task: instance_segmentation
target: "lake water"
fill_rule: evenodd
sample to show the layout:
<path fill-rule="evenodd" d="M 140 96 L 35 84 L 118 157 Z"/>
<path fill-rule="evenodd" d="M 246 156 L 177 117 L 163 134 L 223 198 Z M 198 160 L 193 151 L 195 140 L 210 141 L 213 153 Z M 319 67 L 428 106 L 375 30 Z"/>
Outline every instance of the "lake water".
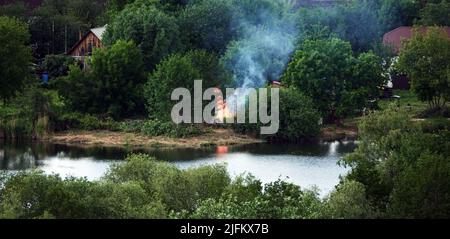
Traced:
<path fill-rule="evenodd" d="M 304 144 L 300 145 L 281 145 L 259 144 L 235 147 L 219 147 L 207 149 L 138 150 L 154 156 L 160 160 L 170 162 L 182 169 L 213 164 L 226 164 L 230 175 L 234 176 L 249 172 L 264 183 L 272 182 L 281 179 L 309 188 L 315 185 L 323 196 L 332 190 L 339 182 L 339 176 L 347 174 L 348 169 L 340 167 L 337 163 L 344 155 L 353 151 L 356 147 L 355 142 L 335 142 L 331 143 Z M 0 170 L 4 171 L 15 172 L 23 170 L 38 169 L 50 174 L 55 173 L 64 176 L 86 177 L 90 180 L 99 179 L 107 170 L 112 163 L 121 163 L 129 152 L 122 149 L 98 147 L 88 148 L 42 143 L 22 143 L 10 144 L 0 143 Z"/>

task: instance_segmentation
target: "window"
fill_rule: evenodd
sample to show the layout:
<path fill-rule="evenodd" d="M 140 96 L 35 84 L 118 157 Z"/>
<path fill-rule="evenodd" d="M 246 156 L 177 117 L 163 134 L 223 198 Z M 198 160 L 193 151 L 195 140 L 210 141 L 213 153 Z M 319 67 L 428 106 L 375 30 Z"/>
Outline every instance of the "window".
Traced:
<path fill-rule="evenodd" d="M 91 56 L 92 54 L 93 47 L 92 46 L 92 42 L 88 43 L 88 55 Z"/>

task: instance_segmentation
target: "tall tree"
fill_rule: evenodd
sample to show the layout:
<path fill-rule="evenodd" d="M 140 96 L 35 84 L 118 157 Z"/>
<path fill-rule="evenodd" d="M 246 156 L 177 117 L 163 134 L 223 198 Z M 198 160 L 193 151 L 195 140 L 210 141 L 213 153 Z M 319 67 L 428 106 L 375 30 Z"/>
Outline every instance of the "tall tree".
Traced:
<path fill-rule="evenodd" d="M 8 99 L 14 96 L 24 85 L 27 78 L 30 74 L 30 63 L 32 59 L 31 54 L 31 48 L 27 45 L 29 40 L 29 35 L 26 24 L 14 19 L 7 17 L 0 17 L 0 45 L 2 46 L 0 49 L 0 99 Z"/>
<path fill-rule="evenodd" d="M 183 48 L 181 43 L 178 26 L 175 18 L 170 16 L 153 6 L 137 2 L 137 3 L 129 5 L 109 24 L 104 37 L 105 44 L 111 46 L 118 40 L 123 40 L 127 41 L 131 40 L 136 43 L 144 56 L 144 61 L 148 70 L 152 70 L 164 57 Z"/>
<path fill-rule="evenodd" d="M 282 78 L 283 82 L 302 91 L 305 95 L 310 96 L 327 121 L 332 121 L 356 113 L 366 106 L 368 100 L 378 97 L 378 86 L 381 86 L 384 82 L 382 75 L 382 69 L 381 60 L 371 52 L 362 54 L 357 57 L 354 56 L 349 43 L 336 38 L 322 40 L 308 40 L 302 45 L 300 50 L 295 53 Z"/>
<path fill-rule="evenodd" d="M 420 12 L 420 16 L 421 18 L 420 23 L 426 25 L 431 26 L 435 25 L 442 26 L 449 26 L 450 24 L 450 1 L 446 0 L 441 0 L 439 3 L 439 0 L 438 0 L 434 2 L 429 2 Z"/>
<path fill-rule="evenodd" d="M 400 55 L 398 63 L 398 67 L 410 77 L 412 88 L 421 100 L 429 103 L 430 108 L 439 109 L 445 106 L 450 99 L 450 41 L 445 31 L 440 28 L 434 27 L 430 27 L 426 34 L 419 33 L 419 29 L 415 28 L 413 38 L 405 43 Z"/>
<path fill-rule="evenodd" d="M 179 17 L 180 29 L 182 32 L 182 36 L 187 38 L 190 46 L 195 48 L 202 49 L 219 53 L 223 53 L 228 43 L 236 37 L 237 30 L 233 21 L 233 7 L 228 1 L 218 0 L 208 0 L 195 4 L 191 4 L 183 10 Z"/>
<path fill-rule="evenodd" d="M 62 95 L 70 101 L 73 110 L 87 113 L 105 115 L 117 118 L 136 115 L 143 112 L 142 91 L 142 85 L 145 81 L 144 65 L 142 56 L 139 50 L 133 42 L 128 42 L 120 40 L 108 49 L 98 49 L 94 51 L 90 65 L 90 69 L 83 72 L 76 66 L 71 67 L 69 75 L 56 83 Z"/>

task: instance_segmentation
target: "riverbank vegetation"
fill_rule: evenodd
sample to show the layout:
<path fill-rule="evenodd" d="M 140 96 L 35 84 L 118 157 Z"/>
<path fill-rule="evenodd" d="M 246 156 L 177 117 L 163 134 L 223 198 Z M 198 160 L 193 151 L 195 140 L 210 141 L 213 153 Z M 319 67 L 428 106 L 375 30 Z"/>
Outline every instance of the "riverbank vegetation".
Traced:
<path fill-rule="evenodd" d="M 45 175 L 40 172 L 30 172 L 2 176 L 0 194 L 0 216 L 4 218 L 271 218 L 404 218 L 447 218 L 450 213 L 450 165 L 448 161 L 450 143 L 449 120 L 431 125 L 427 122 L 416 122 L 412 123 L 408 113 L 396 107 L 391 107 L 385 111 L 370 114 L 360 122 L 360 143 L 357 150 L 343 159 L 341 163 L 351 168 L 350 173 L 342 179 L 340 184 L 326 198 L 320 198 L 316 189 L 305 189 L 281 180 L 263 185 L 260 181 L 250 175 L 231 178 L 224 165 L 206 166 L 193 169 L 181 170 L 168 163 L 162 162 L 143 154 L 131 155 L 122 163 L 112 166 L 102 179 L 97 181 L 75 178 L 63 179 L 56 175 Z"/>
<path fill-rule="evenodd" d="M 279 134 L 262 138 L 273 142 L 313 140 L 321 135 L 330 135 L 331 123 L 345 131 L 344 123 L 377 107 L 377 100 L 387 79 L 387 70 L 393 56 L 381 43 L 382 33 L 399 26 L 412 24 L 443 25 L 445 12 L 437 10 L 448 5 L 445 1 L 435 1 L 425 4 L 406 1 L 355 1 L 323 7 L 304 4 L 290 4 L 283 1 L 260 0 L 256 1 L 215 0 L 209 1 L 108 1 L 106 5 L 90 1 L 80 0 L 57 5 L 54 1 L 44 1 L 41 6 L 33 8 L 20 2 L 2 7 L 0 21 L 4 35 L 1 41 L 3 46 L 1 79 L 2 89 L 0 136 L 10 138 L 23 136 L 41 138 L 66 130 L 109 130 L 140 133 L 150 136 L 190 137 L 201 134 L 203 126 L 175 125 L 170 120 L 171 105 L 170 94 L 174 88 L 183 87 L 192 89 L 194 79 L 203 79 L 203 87 L 268 87 L 273 80 L 282 80 L 281 96 L 290 104 L 281 104 L 281 128 Z M 405 48 L 400 58 L 399 69 L 411 76 L 413 89 L 420 99 L 430 103 L 431 108 L 440 108 L 439 112 L 447 112 L 446 79 L 448 40 L 434 29 L 428 37 L 415 37 Z M 104 37 L 105 49 L 95 49 L 87 61 L 88 68 L 82 69 L 72 58 L 59 54 L 76 42 L 74 31 L 86 29 L 108 23 Z M 440 69 L 428 75 L 423 65 L 411 64 L 428 52 L 438 52 L 443 54 L 431 56 Z M 247 133 L 260 137 L 255 125 L 241 125 L 234 128 L 237 133 Z M 44 84 L 31 72 L 46 71 L 50 78 L 49 84 Z M 21 102 L 34 102 L 34 109 L 23 109 Z M 324 134 L 320 134 L 320 122 L 325 123 Z M 433 79 L 440 79 L 439 84 L 430 85 Z M 302 101 L 303 105 L 295 104 L 295 100 Z M 30 59 L 31 52 L 36 60 Z M 49 26 L 53 32 L 46 31 Z"/>
<path fill-rule="evenodd" d="M 124 144 L 144 141 L 129 139 L 145 137 L 146 147 L 166 137 L 181 142 L 204 136 L 196 145 L 214 145 L 227 142 L 218 140 L 222 128 L 275 143 L 314 140 L 323 135 L 330 137 L 358 129 L 360 144 L 357 150 L 343 159 L 342 164 L 352 170 L 327 198 L 319 198 L 317 192 L 279 181 L 264 185 L 250 175 L 232 179 L 221 165 L 183 171 L 144 155 L 130 155 L 125 163 L 112 167 L 102 180 L 90 182 L 85 179 L 66 178 L 34 171 L 2 176 L 0 191 L 0 216 L 7 218 L 444 218 L 450 216 L 449 109 L 450 40 L 439 26 L 449 25 L 449 0 L 418 1 L 400 0 L 357 0 L 323 6 L 309 5 L 302 1 L 264 0 L 194 0 L 188 1 L 138 0 L 116 1 L 66 0 L 60 1 L 44 0 L 41 5 L 33 8 L 20 1 L 0 7 L 0 138 L 68 139 L 64 133 L 94 131 L 119 134 Z M 259 124 L 224 125 L 188 124 L 175 125 L 170 119 L 171 93 L 175 88 L 184 87 L 191 90 L 196 79 L 203 79 L 203 87 L 238 87 L 271 88 L 273 82 L 281 81 L 280 98 L 280 131 L 270 136 L 259 135 Z M 82 64 L 63 54 L 79 39 L 80 32 L 107 24 L 102 47 L 93 51 Z M 383 34 L 398 27 L 416 25 L 415 32 L 420 32 L 421 26 L 429 26 L 427 33 L 417 34 L 405 43 L 396 61 L 392 50 L 382 44 Z M 392 71 L 404 74 L 410 79 L 412 90 L 393 93 L 401 96 L 400 100 L 379 100 Z M 46 71 L 50 77 L 48 83 L 41 75 Z"/>

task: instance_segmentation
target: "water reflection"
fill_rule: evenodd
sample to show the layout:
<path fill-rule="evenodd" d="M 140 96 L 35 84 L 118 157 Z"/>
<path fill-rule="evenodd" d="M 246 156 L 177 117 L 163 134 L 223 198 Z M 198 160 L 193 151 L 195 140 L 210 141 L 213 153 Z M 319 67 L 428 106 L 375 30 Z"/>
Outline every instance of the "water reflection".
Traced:
<path fill-rule="evenodd" d="M 339 176 L 347 173 L 347 169 L 338 166 L 337 163 L 343 155 L 354 150 L 356 146 L 354 142 L 334 142 L 332 143 L 323 143 L 296 145 L 283 144 L 279 145 L 258 144 L 235 147 L 223 147 L 199 149 L 138 150 L 134 152 L 143 152 L 151 155 L 160 160 L 171 162 L 181 168 L 188 168 L 211 164 L 225 163 L 231 175 L 239 175 L 245 172 L 251 173 L 265 183 L 277 180 L 279 178 L 292 182 L 304 187 L 309 187 L 316 184 L 323 194 L 329 192 L 339 181 Z M 34 169 L 40 169 L 47 173 L 55 173 L 66 176 L 86 177 L 91 180 L 99 179 L 107 170 L 112 163 L 120 163 L 130 153 L 123 149 L 99 147 L 86 148 L 80 147 L 31 142 L 0 143 L 0 170 L 7 171 L 14 171 Z"/>

